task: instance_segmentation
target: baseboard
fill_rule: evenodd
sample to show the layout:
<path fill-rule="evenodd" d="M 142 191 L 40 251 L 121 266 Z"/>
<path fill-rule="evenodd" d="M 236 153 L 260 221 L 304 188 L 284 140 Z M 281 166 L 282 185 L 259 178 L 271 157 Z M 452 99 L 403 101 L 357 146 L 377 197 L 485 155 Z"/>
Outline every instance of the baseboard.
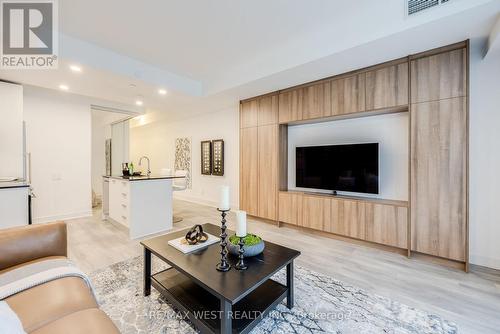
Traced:
<path fill-rule="evenodd" d="M 38 217 L 34 217 L 33 222 L 35 224 L 45 223 L 57 221 L 75 219 L 80 218 L 91 217 L 93 213 L 92 214 L 92 210 L 88 211 L 87 211 L 76 213 L 71 213 L 67 214 L 50 216 Z"/>
<path fill-rule="evenodd" d="M 471 264 L 492 269 L 500 270 L 500 258 L 494 258 L 482 256 L 478 255 L 470 254 L 470 262 Z"/>

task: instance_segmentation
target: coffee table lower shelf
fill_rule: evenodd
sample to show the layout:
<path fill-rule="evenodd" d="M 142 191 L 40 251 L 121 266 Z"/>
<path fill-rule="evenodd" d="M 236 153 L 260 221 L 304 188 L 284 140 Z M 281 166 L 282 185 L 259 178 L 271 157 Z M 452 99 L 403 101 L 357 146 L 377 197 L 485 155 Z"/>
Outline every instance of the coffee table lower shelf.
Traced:
<path fill-rule="evenodd" d="M 151 284 L 156 289 L 170 302 L 180 311 L 186 312 L 191 322 L 203 333 L 220 333 L 220 315 L 221 305 L 220 299 L 194 282 L 186 276 L 173 268 L 170 268 L 151 276 Z M 232 333 L 248 333 L 252 329 L 273 309 L 287 296 L 288 288 L 274 280 L 268 279 L 253 291 L 240 300 L 232 306 L 233 317 L 232 322 Z"/>

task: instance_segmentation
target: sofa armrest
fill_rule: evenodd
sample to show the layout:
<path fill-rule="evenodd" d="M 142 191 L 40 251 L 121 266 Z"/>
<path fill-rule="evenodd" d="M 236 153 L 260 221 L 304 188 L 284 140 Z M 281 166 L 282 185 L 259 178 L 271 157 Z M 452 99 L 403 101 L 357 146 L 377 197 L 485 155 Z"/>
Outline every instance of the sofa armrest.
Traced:
<path fill-rule="evenodd" d="M 0 230 L 0 271 L 16 265 L 22 264 L 26 262 L 50 256 L 67 256 L 67 228 L 64 222 L 51 223 L 11 228 Z"/>

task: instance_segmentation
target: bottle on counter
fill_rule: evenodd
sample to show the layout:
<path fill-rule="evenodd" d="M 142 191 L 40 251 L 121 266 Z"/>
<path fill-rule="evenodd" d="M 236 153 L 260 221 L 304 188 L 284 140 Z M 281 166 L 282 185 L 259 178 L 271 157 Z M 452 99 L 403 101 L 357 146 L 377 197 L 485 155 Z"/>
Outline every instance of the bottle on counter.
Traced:
<path fill-rule="evenodd" d="M 125 176 L 129 176 L 130 174 L 129 170 L 128 163 L 122 163 L 122 175 Z"/>
<path fill-rule="evenodd" d="M 132 177 L 134 174 L 134 167 L 133 162 L 130 162 L 129 167 L 129 173 Z"/>

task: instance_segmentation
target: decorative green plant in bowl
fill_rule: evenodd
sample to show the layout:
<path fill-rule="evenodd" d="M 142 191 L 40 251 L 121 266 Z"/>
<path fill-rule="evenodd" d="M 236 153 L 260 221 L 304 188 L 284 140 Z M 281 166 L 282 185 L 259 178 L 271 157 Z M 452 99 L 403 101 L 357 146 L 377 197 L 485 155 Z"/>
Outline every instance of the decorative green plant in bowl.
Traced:
<path fill-rule="evenodd" d="M 244 257 L 250 257 L 255 256 L 259 254 L 264 250 L 265 246 L 264 242 L 261 237 L 253 234 L 248 234 L 243 238 L 244 246 Z M 240 238 L 235 235 L 229 236 L 229 242 L 227 246 L 230 254 L 236 255 L 237 257 L 239 251 L 239 247 L 238 243 Z"/>

